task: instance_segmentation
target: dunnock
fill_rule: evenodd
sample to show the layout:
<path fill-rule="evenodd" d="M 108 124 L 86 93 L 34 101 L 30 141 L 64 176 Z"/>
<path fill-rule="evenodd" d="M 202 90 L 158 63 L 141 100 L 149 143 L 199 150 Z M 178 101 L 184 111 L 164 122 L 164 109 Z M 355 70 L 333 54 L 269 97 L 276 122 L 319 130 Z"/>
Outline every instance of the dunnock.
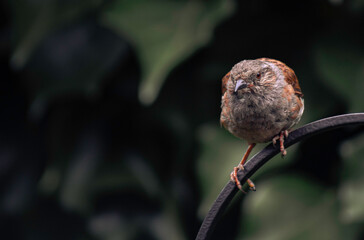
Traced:
<path fill-rule="evenodd" d="M 226 74 L 222 80 L 222 107 L 220 122 L 227 130 L 237 137 L 246 140 L 249 146 L 240 163 L 231 174 L 231 180 L 235 182 L 238 188 L 243 191 L 242 186 L 237 177 L 238 170 L 242 169 L 245 162 L 256 143 L 263 143 L 273 141 L 274 145 L 278 139 L 280 142 L 280 149 L 282 156 L 286 155 L 286 151 L 284 147 L 284 137 L 288 137 L 288 132 L 300 119 L 304 110 L 304 104 L 303 95 L 299 85 L 298 80 L 293 70 L 283 63 L 277 60 L 266 58 L 261 58 L 254 60 L 245 60 L 238 63 Z M 256 190 L 254 184 L 249 178 L 247 182 L 252 190 Z"/>

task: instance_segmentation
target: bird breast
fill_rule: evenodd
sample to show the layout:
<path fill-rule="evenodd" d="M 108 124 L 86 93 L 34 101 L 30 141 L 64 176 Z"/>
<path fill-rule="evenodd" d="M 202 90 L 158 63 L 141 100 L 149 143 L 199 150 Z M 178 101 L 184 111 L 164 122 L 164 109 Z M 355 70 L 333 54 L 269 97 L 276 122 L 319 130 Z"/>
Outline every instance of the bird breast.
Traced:
<path fill-rule="evenodd" d="M 220 116 L 225 119 L 226 117 L 224 126 L 234 135 L 238 137 L 246 140 L 250 143 L 259 143 L 271 141 L 273 137 L 280 133 L 280 131 L 289 129 L 293 125 L 296 119 L 292 119 L 290 109 L 294 108 L 297 103 L 291 99 L 296 96 L 290 92 L 294 91 L 290 85 L 285 85 L 287 86 L 267 89 L 257 89 L 249 93 L 245 93 L 243 97 L 239 98 L 233 93 L 228 93 L 223 96 L 223 107 L 229 108 L 229 116 Z M 289 91 L 289 86 L 293 90 Z M 226 100 L 224 102 L 224 98 L 229 98 Z M 223 108 L 222 114 L 225 112 Z"/>

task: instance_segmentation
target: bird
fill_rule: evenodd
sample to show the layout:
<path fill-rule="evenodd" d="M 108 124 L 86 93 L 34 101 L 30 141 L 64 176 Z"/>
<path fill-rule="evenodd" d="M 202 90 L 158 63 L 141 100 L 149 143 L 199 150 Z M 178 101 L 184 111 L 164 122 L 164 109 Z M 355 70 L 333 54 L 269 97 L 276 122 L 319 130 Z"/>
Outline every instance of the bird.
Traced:
<path fill-rule="evenodd" d="M 281 61 L 265 57 L 252 60 L 244 60 L 234 65 L 230 71 L 222 78 L 222 90 L 221 107 L 220 124 L 232 134 L 237 137 L 248 142 L 248 147 L 239 165 L 235 167 L 229 177 L 243 193 L 242 185 L 237 177 L 237 171 L 244 169 L 244 165 L 250 153 L 257 143 L 266 143 L 272 141 L 275 147 L 278 140 L 280 142 L 279 146 L 282 157 L 287 154 L 284 145 L 284 138 L 287 138 L 290 130 L 299 122 L 304 111 L 304 102 L 303 95 L 298 80 L 294 71 Z M 251 190 L 256 191 L 254 183 L 249 178 L 247 182 Z"/>

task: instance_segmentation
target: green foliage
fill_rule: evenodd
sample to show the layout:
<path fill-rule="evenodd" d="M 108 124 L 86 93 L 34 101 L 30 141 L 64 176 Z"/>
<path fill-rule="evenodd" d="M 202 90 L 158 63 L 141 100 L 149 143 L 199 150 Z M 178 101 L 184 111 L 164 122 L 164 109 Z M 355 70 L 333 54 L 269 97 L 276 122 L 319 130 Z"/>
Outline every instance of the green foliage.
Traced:
<path fill-rule="evenodd" d="M 267 180 L 259 184 L 261 188 L 257 194 L 247 196 L 246 202 L 244 206 L 244 211 L 246 220 L 241 228 L 242 236 L 246 236 L 246 239 L 345 239 L 350 239 L 350 236 L 345 236 L 342 225 L 337 221 L 339 204 L 333 192 L 317 185 L 316 183 L 304 178 L 297 174 L 293 175 L 286 174 L 286 175 Z M 246 227 L 251 225 L 251 228 Z"/>
<path fill-rule="evenodd" d="M 15 49 L 12 55 L 11 62 L 14 68 L 22 68 L 27 61 L 34 50 L 40 43 L 45 36 L 59 28 L 65 25 L 74 23 L 78 19 L 94 9 L 100 6 L 101 2 L 100 0 L 78 1 L 61 1 L 57 0 L 39 1 L 17 0 L 13 0 L 11 4 L 13 15 Z"/>
<path fill-rule="evenodd" d="M 338 198 L 340 199 L 342 208 L 340 213 L 343 221 L 348 224 L 361 223 L 364 219 L 364 206 L 361 204 L 364 200 L 364 189 L 362 188 L 362 184 L 364 180 L 362 173 L 364 170 L 364 164 L 361 160 L 364 153 L 364 135 L 362 134 L 357 137 L 351 140 L 344 142 L 341 147 L 341 154 L 345 160 L 344 162 L 341 177 L 342 180 L 339 187 L 339 191 Z"/>
<path fill-rule="evenodd" d="M 172 1 L 160 0 L 156 1 L 140 0 L 136 1 L 120 0 L 114 2 L 105 12 L 104 20 L 105 24 L 130 40 L 135 48 L 137 52 L 142 68 L 142 79 L 139 91 L 139 98 L 142 103 L 147 104 L 153 103 L 157 96 L 164 81 L 171 70 L 188 57 L 199 48 L 207 44 L 217 23 L 227 16 L 231 14 L 233 3 L 231 0 L 226 1 L 216 0 L 206 3 L 202 1 Z"/>
<path fill-rule="evenodd" d="M 346 39 L 339 39 L 335 41 L 331 39 L 325 39 L 318 44 L 315 57 L 319 71 L 325 86 L 331 89 L 338 95 L 347 101 L 350 107 L 350 111 L 355 112 L 362 111 L 364 108 L 364 95 L 361 93 L 364 88 L 364 53 L 361 44 L 349 41 Z"/>

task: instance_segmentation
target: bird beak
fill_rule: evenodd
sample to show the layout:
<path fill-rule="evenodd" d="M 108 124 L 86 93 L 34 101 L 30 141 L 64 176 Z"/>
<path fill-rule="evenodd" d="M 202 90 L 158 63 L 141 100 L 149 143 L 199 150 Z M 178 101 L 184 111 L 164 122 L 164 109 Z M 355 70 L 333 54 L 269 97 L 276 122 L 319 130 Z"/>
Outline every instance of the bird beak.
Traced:
<path fill-rule="evenodd" d="M 237 80 L 235 88 L 235 91 L 233 92 L 236 92 L 240 89 L 246 88 L 247 86 L 247 84 L 244 80 L 240 79 L 238 80 Z"/>

